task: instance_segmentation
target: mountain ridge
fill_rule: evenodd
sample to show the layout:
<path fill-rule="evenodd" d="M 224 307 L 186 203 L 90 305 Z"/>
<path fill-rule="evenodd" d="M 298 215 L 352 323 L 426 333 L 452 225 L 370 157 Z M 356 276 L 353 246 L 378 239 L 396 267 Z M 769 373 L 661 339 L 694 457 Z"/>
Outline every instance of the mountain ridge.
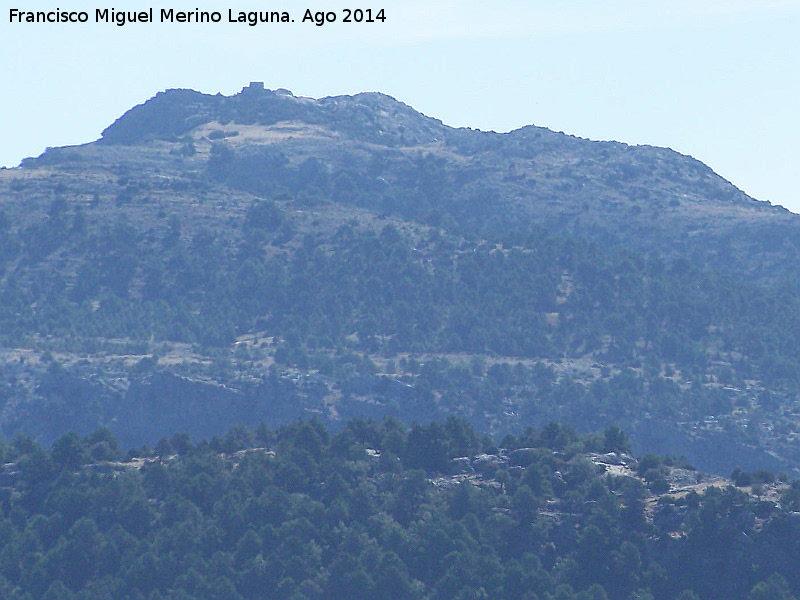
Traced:
<path fill-rule="evenodd" d="M 346 176 L 365 208 L 418 218 L 431 211 L 448 212 L 460 227 L 483 235 L 489 230 L 528 231 L 531 224 L 549 229 L 564 229 L 619 248 L 632 246 L 648 252 L 657 241 L 657 251 L 669 257 L 684 251 L 686 235 L 709 237 L 706 265 L 729 270 L 731 255 L 722 261 L 713 255 L 719 245 L 730 251 L 738 267 L 756 271 L 747 254 L 763 251 L 763 229 L 778 226 L 795 231 L 798 223 L 785 209 L 752 199 L 698 160 L 666 148 L 589 140 L 532 125 L 504 133 L 449 127 L 388 96 L 375 92 L 315 99 L 294 97 L 290 92 L 273 92 L 252 84 L 233 96 L 212 96 L 185 90 L 166 91 L 129 111 L 103 132 L 101 143 L 141 143 L 149 137 L 160 139 L 184 135 L 198 145 L 203 124 L 220 123 L 218 135 L 244 124 L 272 130 L 294 127 L 296 134 L 239 145 L 235 137 L 217 137 L 215 145 L 231 150 L 220 170 L 234 174 L 225 183 L 254 193 L 314 194 L 308 187 L 323 187 L 323 196 L 337 186 L 331 175 Z M 272 168 L 271 183 L 240 173 Z M 755 239 L 755 247 L 741 246 L 742 235 Z M 407 205 L 398 205 L 397 196 L 410 193 Z M 389 161 L 395 168 L 382 168 Z"/>

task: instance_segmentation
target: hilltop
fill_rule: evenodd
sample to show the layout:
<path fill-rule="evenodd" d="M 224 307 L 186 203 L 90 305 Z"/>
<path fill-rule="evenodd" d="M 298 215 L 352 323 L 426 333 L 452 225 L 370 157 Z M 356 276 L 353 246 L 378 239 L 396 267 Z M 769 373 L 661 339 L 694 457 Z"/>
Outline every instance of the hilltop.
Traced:
<path fill-rule="evenodd" d="M 735 273 L 743 270 L 767 278 L 777 276 L 776 269 L 788 266 L 785 255 L 797 255 L 793 234 L 798 222 L 782 208 L 755 201 L 700 162 L 668 149 L 583 139 L 531 125 L 505 134 L 449 127 L 388 96 L 376 93 L 318 99 L 296 97 L 286 90 L 270 91 L 254 83 L 232 97 L 204 95 L 190 90 L 170 90 L 127 112 L 103 132 L 100 144 L 139 145 L 186 136 L 205 157 L 216 147 L 207 168 L 213 180 L 263 195 L 285 192 L 308 199 L 328 199 L 417 220 L 445 221 L 465 232 L 494 237 L 530 232 L 537 227 L 586 236 L 609 248 L 629 248 L 672 257 L 694 252 L 704 264 Z"/>

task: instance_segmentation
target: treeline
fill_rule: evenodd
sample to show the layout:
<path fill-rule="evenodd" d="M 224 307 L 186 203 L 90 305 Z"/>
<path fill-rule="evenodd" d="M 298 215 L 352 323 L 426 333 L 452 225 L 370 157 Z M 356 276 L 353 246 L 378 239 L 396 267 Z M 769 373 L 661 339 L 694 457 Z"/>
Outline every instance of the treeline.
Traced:
<path fill-rule="evenodd" d="M 779 504 L 754 498 L 732 487 L 652 499 L 651 492 L 663 493 L 664 479 L 674 462 L 650 455 L 632 464 L 633 476 L 611 476 L 585 456 L 587 452 L 625 452 L 630 444 L 617 427 L 589 437 L 555 424 L 501 440 L 500 448 L 458 418 L 405 428 L 396 420 L 354 420 L 335 433 L 315 421 L 298 421 L 278 429 L 233 427 L 226 435 L 195 443 L 185 433 L 162 439 L 155 447 L 131 451 L 124 458 L 111 432 L 102 429 L 88 436 L 64 435 L 48 451 L 23 435 L 0 447 L 4 466 L 0 481 L 0 595 L 13 600 L 164 599 L 348 598 L 494 598 L 554 600 L 645 599 L 791 599 L 800 591 L 797 540 L 800 524 L 791 511 L 800 507 L 800 484 L 784 485 Z"/>

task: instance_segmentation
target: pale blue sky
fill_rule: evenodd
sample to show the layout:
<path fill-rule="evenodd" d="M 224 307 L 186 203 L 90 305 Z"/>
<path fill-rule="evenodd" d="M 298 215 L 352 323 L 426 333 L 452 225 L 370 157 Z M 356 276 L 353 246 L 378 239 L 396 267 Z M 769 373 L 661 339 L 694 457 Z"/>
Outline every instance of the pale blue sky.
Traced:
<path fill-rule="evenodd" d="M 390 0 L 348 5 L 386 9 L 387 23 L 314 26 L 300 23 L 304 8 L 338 10 L 340 3 L 315 0 L 307 2 L 194 2 L 53 0 L 27 3 L 26 10 L 87 10 L 93 22 L 94 9 L 198 8 L 223 12 L 269 8 L 289 11 L 298 22 L 287 25 L 194 25 L 162 24 L 10 25 L 8 7 L 0 11 L 0 113 L 0 165 L 16 166 L 23 157 L 40 154 L 45 147 L 89 142 L 126 110 L 166 88 L 188 87 L 209 93 L 233 94 L 250 81 L 264 81 L 268 88 L 290 88 L 295 94 L 315 97 L 371 91 L 383 91 L 450 125 L 506 131 L 532 123 L 584 137 L 665 146 L 696 157 L 754 197 L 800 212 L 800 194 L 797 190 L 800 155 L 800 0 L 657 1 L 499 1 Z"/>

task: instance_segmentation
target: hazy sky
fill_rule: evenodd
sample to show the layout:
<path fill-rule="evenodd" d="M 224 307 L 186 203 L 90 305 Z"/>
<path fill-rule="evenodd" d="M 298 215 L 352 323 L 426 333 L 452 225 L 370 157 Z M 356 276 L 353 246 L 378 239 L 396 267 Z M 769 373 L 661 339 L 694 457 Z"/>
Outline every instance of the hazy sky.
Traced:
<path fill-rule="evenodd" d="M 0 11 L 0 79 L 4 86 L 0 99 L 0 165 L 16 166 L 23 157 L 39 155 L 46 147 L 89 142 L 126 110 L 166 88 L 187 87 L 210 93 L 234 94 L 251 81 L 264 81 L 268 88 L 288 88 L 296 94 L 315 97 L 371 91 L 383 91 L 450 125 L 506 131 L 532 123 L 588 138 L 667 146 L 698 158 L 751 195 L 800 212 L 800 193 L 797 189 L 800 148 L 800 1 L 726 0 L 497 1 L 396 0 L 343 4 L 385 10 L 386 23 L 313 25 L 300 23 L 305 9 L 336 11 L 341 19 L 340 3 L 332 1 L 193 2 L 54 0 L 16 3 L 21 10 L 87 10 L 89 24 L 11 24 L 9 7 Z M 224 22 L 217 24 L 130 24 L 123 27 L 94 22 L 96 8 L 122 10 L 160 9 L 220 11 Z M 296 23 L 248 25 L 227 23 L 229 8 L 235 13 L 263 8 L 288 11 Z"/>

